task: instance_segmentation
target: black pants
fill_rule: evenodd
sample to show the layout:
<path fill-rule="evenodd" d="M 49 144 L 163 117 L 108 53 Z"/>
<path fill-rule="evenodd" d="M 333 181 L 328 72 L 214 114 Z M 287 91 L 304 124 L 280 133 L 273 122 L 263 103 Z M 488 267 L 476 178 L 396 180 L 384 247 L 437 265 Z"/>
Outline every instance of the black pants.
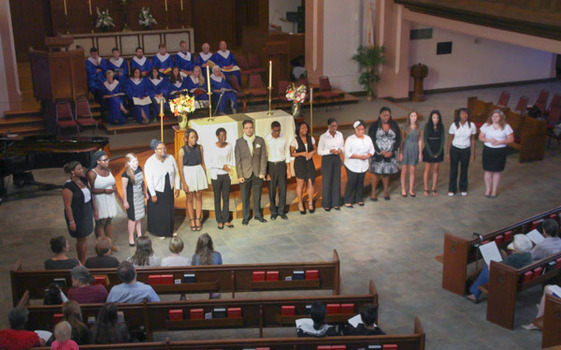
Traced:
<path fill-rule="evenodd" d="M 285 161 L 273 163 L 274 162 L 268 162 L 268 173 L 271 179 L 268 185 L 269 191 L 270 207 L 271 215 L 276 214 L 285 214 L 286 197 L 287 177 L 287 165 Z M 277 187 L 279 200 L 277 205 L 276 201 Z"/>
<path fill-rule="evenodd" d="M 353 172 L 346 167 L 347 175 L 347 181 L 344 198 L 345 204 L 352 204 L 358 202 L 362 202 L 363 187 L 364 185 L 365 172 L 361 173 L 357 173 Z"/>
<path fill-rule="evenodd" d="M 448 191 L 455 193 L 457 192 L 457 183 L 458 163 L 460 163 L 460 173 L 459 188 L 460 192 L 467 192 L 468 186 L 468 170 L 470 159 L 471 151 L 470 147 L 462 149 L 452 146 L 450 150 L 450 166 L 449 187 Z"/>
<path fill-rule="evenodd" d="M 228 174 L 224 174 L 218 175 L 216 180 L 211 180 L 212 185 L 214 194 L 214 201 L 215 213 L 216 221 L 223 224 L 229 221 L 229 198 L 230 192 L 231 182 L 230 178 Z M 222 200 L 222 206 L 221 203 L 221 198 Z"/>
<path fill-rule="evenodd" d="M 321 163 L 322 181 L 322 206 L 325 208 L 339 207 L 341 204 L 341 160 L 339 155 L 326 155 L 322 157 Z"/>
<path fill-rule="evenodd" d="M 252 174 L 251 177 L 245 179 L 245 182 L 240 184 L 242 200 L 243 212 L 243 220 L 250 220 L 250 195 L 253 190 L 252 202 L 254 211 L 254 217 L 262 217 L 260 210 L 261 192 L 263 184 L 263 180 L 254 174 Z"/>

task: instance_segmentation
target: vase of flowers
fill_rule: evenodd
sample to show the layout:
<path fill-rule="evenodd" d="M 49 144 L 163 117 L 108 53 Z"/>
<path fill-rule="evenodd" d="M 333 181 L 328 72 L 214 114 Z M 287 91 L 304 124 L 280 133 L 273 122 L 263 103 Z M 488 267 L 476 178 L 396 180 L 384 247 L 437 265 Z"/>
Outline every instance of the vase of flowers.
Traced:
<path fill-rule="evenodd" d="M 139 24 L 148 30 L 154 25 L 158 24 L 151 12 L 149 7 L 142 7 L 140 11 L 139 12 Z"/>
<path fill-rule="evenodd" d="M 111 27 L 115 27 L 114 21 L 112 17 L 109 15 L 109 11 L 107 8 L 104 12 L 97 7 L 96 8 L 97 17 L 96 24 L 96 28 L 99 28 L 102 32 L 108 31 Z"/>
<path fill-rule="evenodd" d="M 185 94 L 178 97 L 174 99 L 169 101 L 170 108 L 173 113 L 178 119 L 178 123 L 181 130 L 184 130 L 188 124 L 189 121 L 188 116 L 189 113 L 193 113 L 195 110 L 195 98 Z"/>
<path fill-rule="evenodd" d="M 301 85 L 297 87 L 293 84 L 288 86 L 286 92 L 286 96 L 287 100 L 292 102 L 292 114 L 294 118 L 298 118 L 300 114 L 301 110 L 301 104 L 305 101 L 306 95 L 306 85 Z"/>

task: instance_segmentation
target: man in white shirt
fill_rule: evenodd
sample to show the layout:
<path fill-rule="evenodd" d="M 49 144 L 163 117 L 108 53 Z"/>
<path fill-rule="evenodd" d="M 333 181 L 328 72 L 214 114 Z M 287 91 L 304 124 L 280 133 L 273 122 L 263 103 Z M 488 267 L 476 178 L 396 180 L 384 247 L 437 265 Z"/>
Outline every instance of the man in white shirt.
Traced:
<path fill-rule="evenodd" d="M 286 195 L 287 179 L 291 179 L 290 166 L 290 146 L 288 141 L 284 135 L 281 135 L 281 125 L 277 120 L 271 123 L 271 133 L 265 137 L 268 154 L 267 170 L 268 174 L 267 176 L 269 191 L 270 202 L 271 220 L 275 220 L 279 215 L 284 221 L 288 219 L 285 213 Z M 278 207 L 276 203 L 277 188 L 278 188 Z"/>

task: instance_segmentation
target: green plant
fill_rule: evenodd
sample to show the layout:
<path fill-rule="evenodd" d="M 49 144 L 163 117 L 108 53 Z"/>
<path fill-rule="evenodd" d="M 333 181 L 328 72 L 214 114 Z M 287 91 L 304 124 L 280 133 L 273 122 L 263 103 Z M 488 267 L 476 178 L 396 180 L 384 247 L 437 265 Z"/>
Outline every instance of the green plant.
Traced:
<path fill-rule="evenodd" d="M 96 23 L 96 28 L 100 28 L 103 32 L 107 30 L 111 27 L 115 27 L 114 21 L 112 17 L 109 14 L 109 10 L 104 11 L 100 11 L 98 7 L 96 7 L 97 18 Z"/>
<path fill-rule="evenodd" d="M 360 76 L 358 81 L 365 89 L 368 97 L 373 97 L 373 92 L 374 84 L 380 80 L 380 74 L 379 76 L 378 66 L 385 63 L 384 46 L 376 45 L 372 47 L 368 46 L 361 46 L 357 49 L 357 53 L 351 57 L 365 70 Z"/>
<path fill-rule="evenodd" d="M 151 28 L 152 26 L 157 24 L 157 22 L 154 18 L 151 12 L 149 7 L 142 7 L 140 11 L 139 12 L 139 24 L 143 26 L 147 29 Z"/>

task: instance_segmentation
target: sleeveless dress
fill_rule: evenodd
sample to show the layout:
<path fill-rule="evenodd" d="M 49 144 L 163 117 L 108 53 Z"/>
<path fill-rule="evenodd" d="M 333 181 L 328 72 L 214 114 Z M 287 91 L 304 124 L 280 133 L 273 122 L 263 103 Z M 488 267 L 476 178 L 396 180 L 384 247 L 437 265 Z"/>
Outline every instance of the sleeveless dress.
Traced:
<path fill-rule="evenodd" d="M 440 130 L 438 127 L 436 130 L 427 123 L 424 130 L 425 134 L 424 137 L 426 142 L 425 143 L 423 151 L 423 162 L 428 163 L 439 163 L 443 161 L 444 152 L 443 151 L 443 146 L 444 130 Z M 434 155 L 438 155 L 435 159 Z"/>
<path fill-rule="evenodd" d="M 134 172 L 134 184 L 132 183 L 128 174 L 125 170 L 121 177 L 129 179 L 126 190 L 127 200 L 129 204 L 129 209 L 127 209 L 127 216 L 129 220 L 134 221 L 142 219 L 145 215 L 145 207 L 144 184 L 144 178 L 141 167 L 139 165 Z"/>
<path fill-rule="evenodd" d="M 399 170 L 396 157 L 395 158 L 396 147 L 394 147 L 398 139 L 398 136 L 394 130 L 390 127 L 389 131 L 386 133 L 380 124 L 376 131 L 374 144 L 376 149 L 387 152 L 394 152 L 391 157 L 387 158 L 380 154 L 377 153 L 373 154 L 370 172 L 380 175 L 396 174 Z"/>
<path fill-rule="evenodd" d="M 76 231 L 70 231 L 68 218 L 66 214 L 66 210 L 64 210 L 64 216 L 70 236 L 74 238 L 82 238 L 87 236 L 92 233 L 94 228 L 93 223 L 93 209 L 91 192 L 87 185 L 87 180 L 84 178 L 80 178 L 85 187 L 82 190 L 77 184 L 70 180 L 65 183 L 64 188 L 69 189 L 72 193 L 71 209 L 76 226 Z"/>
<path fill-rule="evenodd" d="M 109 194 L 103 193 L 101 194 L 95 194 L 94 197 L 95 205 L 99 215 L 99 219 L 111 218 L 117 216 L 117 206 L 114 193 Z M 93 189 L 113 189 L 115 185 L 115 179 L 110 171 L 108 176 L 102 176 L 93 169 L 92 169 L 97 175 L 95 179 Z"/>
<path fill-rule="evenodd" d="M 190 192 L 200 191 L 208 188 L 207 176 L 202 166 L 201 152 L 200 145 L 193 148 L 186 145 L 182 147 L 184 152 L 183 163 L 183 167 L 184 179 L 188 187 Z"/>
<path fill-rule="evenodd" d="M 418 164 L 419 156 L 419 134 L 418 129 L 410 129 L 409 133 L 404 141 L 403 148 L 403 158 L 402 165 L 410 165 L 415 166 Z M 405 135 L 405 129 L 404 132 Z"/>
<path fill-rule="evenodd" d="M 302 179 L 306 181 L 306 183 L 309 178 L 312 182 L 312 185 L 315 181 L 315 166 L 313 162 L 313 158 L 307 159 L 303 156 L 295 157 L 294 164 L 295 175 L 298 179 Z M 303 152 L 307 152 L 313 149 L 314 142 L 311 136 L 307 134 L 307 149 L 305 144 L 303 143 L 300 136 L 296 136 L 293 142 L 296 141 L 298 147 L 295 150 L 296 153 Z"/>

